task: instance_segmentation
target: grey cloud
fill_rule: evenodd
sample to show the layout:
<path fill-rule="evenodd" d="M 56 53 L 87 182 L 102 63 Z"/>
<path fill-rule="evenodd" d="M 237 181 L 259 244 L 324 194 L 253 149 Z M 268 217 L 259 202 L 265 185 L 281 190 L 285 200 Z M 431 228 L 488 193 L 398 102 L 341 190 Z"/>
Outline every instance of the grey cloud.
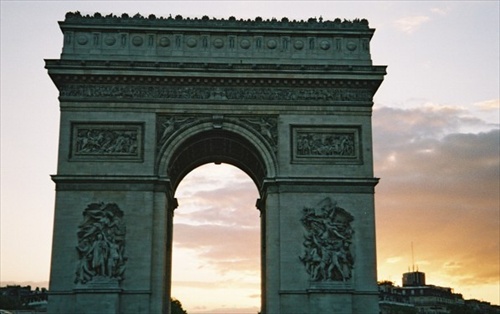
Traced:
<path fill-rule="evenodd" d="M 472 120 L 461 116 L 462 112 L 450 109 L 442 110 L 425 110 L 413 109 L 407 110 L 387 108 L 380 108 L 374 115 L 374 163 L 376 176 L 383 178 L 380 184 L 383 188 L 385 180 L 389 185 L 391 194 L 398 193 L 406 193 L 410 190 L 449 196 L 450 193 L 457 196 L 458 192 L 476 196 L 484 200 L 484 196 L 490 195 L 498 191 L 499 163 L 499 130 L 495 129 L 485 133 L 467 134 L 452 132 L 458 129 L 460 124 L 474 123 L 480 125 L 480 120 Z"/>
<path fill-rule="evenodd" d="M 391 194 L 398 193 L 405 193 L 409 191 L 452 197 L 451 200 L 466 196 L 471 201 L 482 203 L 488 200 L 498 192 L 499 186 L 499 155 L 498 148 L 499 130 L 493 130 L 487 133 L 471 134 L 452 134 L 445 137 L 441 140 L 431 139 L 424 139 L 406 143 L 402 142 L 398 149 L 390 152 L 379 152 L 379 156 L 375 162 L 375 173 L 390 185 L 386 187 Z M 389 155 L 394 156 L 393 161 Z"/>
<path fill-rule="evenodd" d="M 487 125 L 487 123 L 477 118 L 468 116 L 466 111 L 451 107 L 439 108 L 405 109 L 383 107 L 374 110 L 373 119 L 374 148 L 376 152 L 386 151 L 388 149 L 397 149 L 402 144 L 410 143 L 416 140 L 428 138 L 436 139 L 448 134 L 458 131 L 465 126 L 472 127 L 477 127 Z"/>
<path fill-rule="evenodd" d="M 252 182 L 248 175 L 247 175 L 242 171 L 237 168 L 232 166 L 223 168 L 218 165 L 210 164 L 205 164 L 196 169 L 185 177 L 178 188 L 183 190 L 181 194 L 186 196 L 190 196 L 200 191 L 209 191 L 223 187 L 230 188 L 235 185 L 243 184 L 247 184 L 248 182 Z"/>
<path fill-rule="evenodd" d="M 190 197 L 185 199 L 179 198 L 179 207 L 176 211 L 176 216 L 187 218 L 194 223 L 203 224 L 234 225 L 253 228 L 260 226 L 259 217 L 260 213 L 255 206 L 258 195 L 256 190 L 251 182 L 247 182 L 235 183 L 230 186 L 215 186 L 212 190 L 208 191 L 204 190 L 193 193 Z M 196 204 L 196 209 L 192 210 L 189 213 L 183 214 L 183 205 L 184 201 Z"/>

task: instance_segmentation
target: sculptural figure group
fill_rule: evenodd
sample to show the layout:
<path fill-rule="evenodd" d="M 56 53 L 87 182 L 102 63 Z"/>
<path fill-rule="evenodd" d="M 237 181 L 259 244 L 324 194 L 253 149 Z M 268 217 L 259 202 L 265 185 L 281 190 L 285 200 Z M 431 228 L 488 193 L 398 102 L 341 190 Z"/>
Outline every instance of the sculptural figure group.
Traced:
<path fill-rule="evenodd" d="M 76 139 L 76 154 L 132 154 L 137 152 L 137 136 L 136 132 L 129 130 L 90 129 L 82 129 L 78 131 Z"/>
<path fill-rule="evenodd" d="M 83 213 L 84 221 L 79 225 L 77 250 L 79 259 L 76 271 L 75 283 L 85 284 L 91 281 L 96 277 L 114 279 L 119 281 L 123 279 L 123 274 L 125 270 L 124 243 L 126 230 L 123 220 L 123 213 L 116 204 L 92 203 L 87 206 Z"/>
<path fill-rule="evenodd" d="M 297 144 L 297 154 L 305 156 L 353 156 L 355 153 L 354 134 L 331 134 L 309 133 L 303 133 L 298 137 Z"/>
<path fill-rule="evenodd" d="M 316 208 L 303 208 L 303 216 L 301 220 L 305 230 L 304 255 L 299 257 L 306 269 L 312 281 L 345 281 L 351 278 L 351 274 L 354 263 L 354 258 L 351 247 L 352 239 L 354 232 L 350 225 L 354 218 L 348 212 L 338 206 L 328 198 L 318 204 Z"/>

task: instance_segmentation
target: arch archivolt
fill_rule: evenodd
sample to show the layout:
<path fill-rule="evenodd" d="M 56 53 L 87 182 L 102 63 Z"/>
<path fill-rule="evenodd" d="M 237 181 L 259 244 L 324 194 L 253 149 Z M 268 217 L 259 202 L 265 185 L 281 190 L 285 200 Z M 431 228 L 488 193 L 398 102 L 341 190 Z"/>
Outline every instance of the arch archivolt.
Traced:
<path fill-rule="evenodd" d="M 174 190 L 185 175 L 195 168 L 209 162 L 218 163 L 222 162 L 231 164 L 239 168 L 248 174 L 260 190 L 264 179 L 275 177 L 278 171 L 277 154 L 278 137 L 277 132 L 277 116 L 227 116 L 218 115 L 201 117 L 177 115 L 157 115 L 157 162 L 156 166 L 158 175 L 169 177 Z"/>

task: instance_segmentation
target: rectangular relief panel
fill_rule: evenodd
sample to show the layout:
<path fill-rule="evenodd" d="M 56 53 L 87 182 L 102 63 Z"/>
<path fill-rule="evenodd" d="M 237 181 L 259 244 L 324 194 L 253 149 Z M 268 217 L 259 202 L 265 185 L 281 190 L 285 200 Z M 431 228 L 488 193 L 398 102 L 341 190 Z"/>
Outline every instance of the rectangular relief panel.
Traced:
<path fill-rule="evenodd" d="M 143 123 L 107 123 L 103 122 L 95 123 L 86 123 L 72 122 L 71 127 L 71 145 L 69 157 L 70 161 L 143 161 L 143 141 L 144 127 Z"/>
<path fill-rule="evenodd" d="M 363 164 L 360 134 L 361 134 L 361 126 L 326 126 L 316 127 L 295 125 L 291 127 L 292 163 L 323 164 Z"/>

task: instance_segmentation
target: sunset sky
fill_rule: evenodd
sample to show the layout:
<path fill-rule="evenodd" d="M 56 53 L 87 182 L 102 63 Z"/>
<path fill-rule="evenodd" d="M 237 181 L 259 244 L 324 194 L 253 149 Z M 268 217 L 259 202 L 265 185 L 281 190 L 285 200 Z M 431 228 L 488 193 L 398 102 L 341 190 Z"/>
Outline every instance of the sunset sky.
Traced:
<path fill-rule="evenodd" d="M 56 173 L 59 119 L 58 94 L 44 67 L 44 59 L 58 59 L 64 42 L 57 21 L 63 20 L 66 12 L 130 14 L 195 17 L 279 18 L 286 17 L 299 20 L 322 16 L 324 20 L 366 18 L 376 31 L 370 44 L 374 65 L 388 65 L 388 73 L 375 97 L 373 120 L 375 176 L 381 178 L 375 194 L 376 206 L 378 280 L 390 280 L 401 286 L 401 274 L 412 266 L 412 242 L 415 266 L 426 274 L 427 283 L 450 287 L 468 299 L 473 298 L 500 305 L 500 212 L 499 29 L 499 1 L 420 1 L 354 2 L 340 1 L 12 1 L 1 0 L 1 129 L 0 286 L 13 282 L 46 286 L 49 276 L 55 191 L 49 175 Z M 196 169 L 183 180 L 176 193 L 180 206 L 175 211 L 173 293 L 190 313 L 242 312 L 255 313 L 260 304 L 259 213 L 254 206 L 258 193 L 250 178 L 233 166 L 211 164 Z"/>

